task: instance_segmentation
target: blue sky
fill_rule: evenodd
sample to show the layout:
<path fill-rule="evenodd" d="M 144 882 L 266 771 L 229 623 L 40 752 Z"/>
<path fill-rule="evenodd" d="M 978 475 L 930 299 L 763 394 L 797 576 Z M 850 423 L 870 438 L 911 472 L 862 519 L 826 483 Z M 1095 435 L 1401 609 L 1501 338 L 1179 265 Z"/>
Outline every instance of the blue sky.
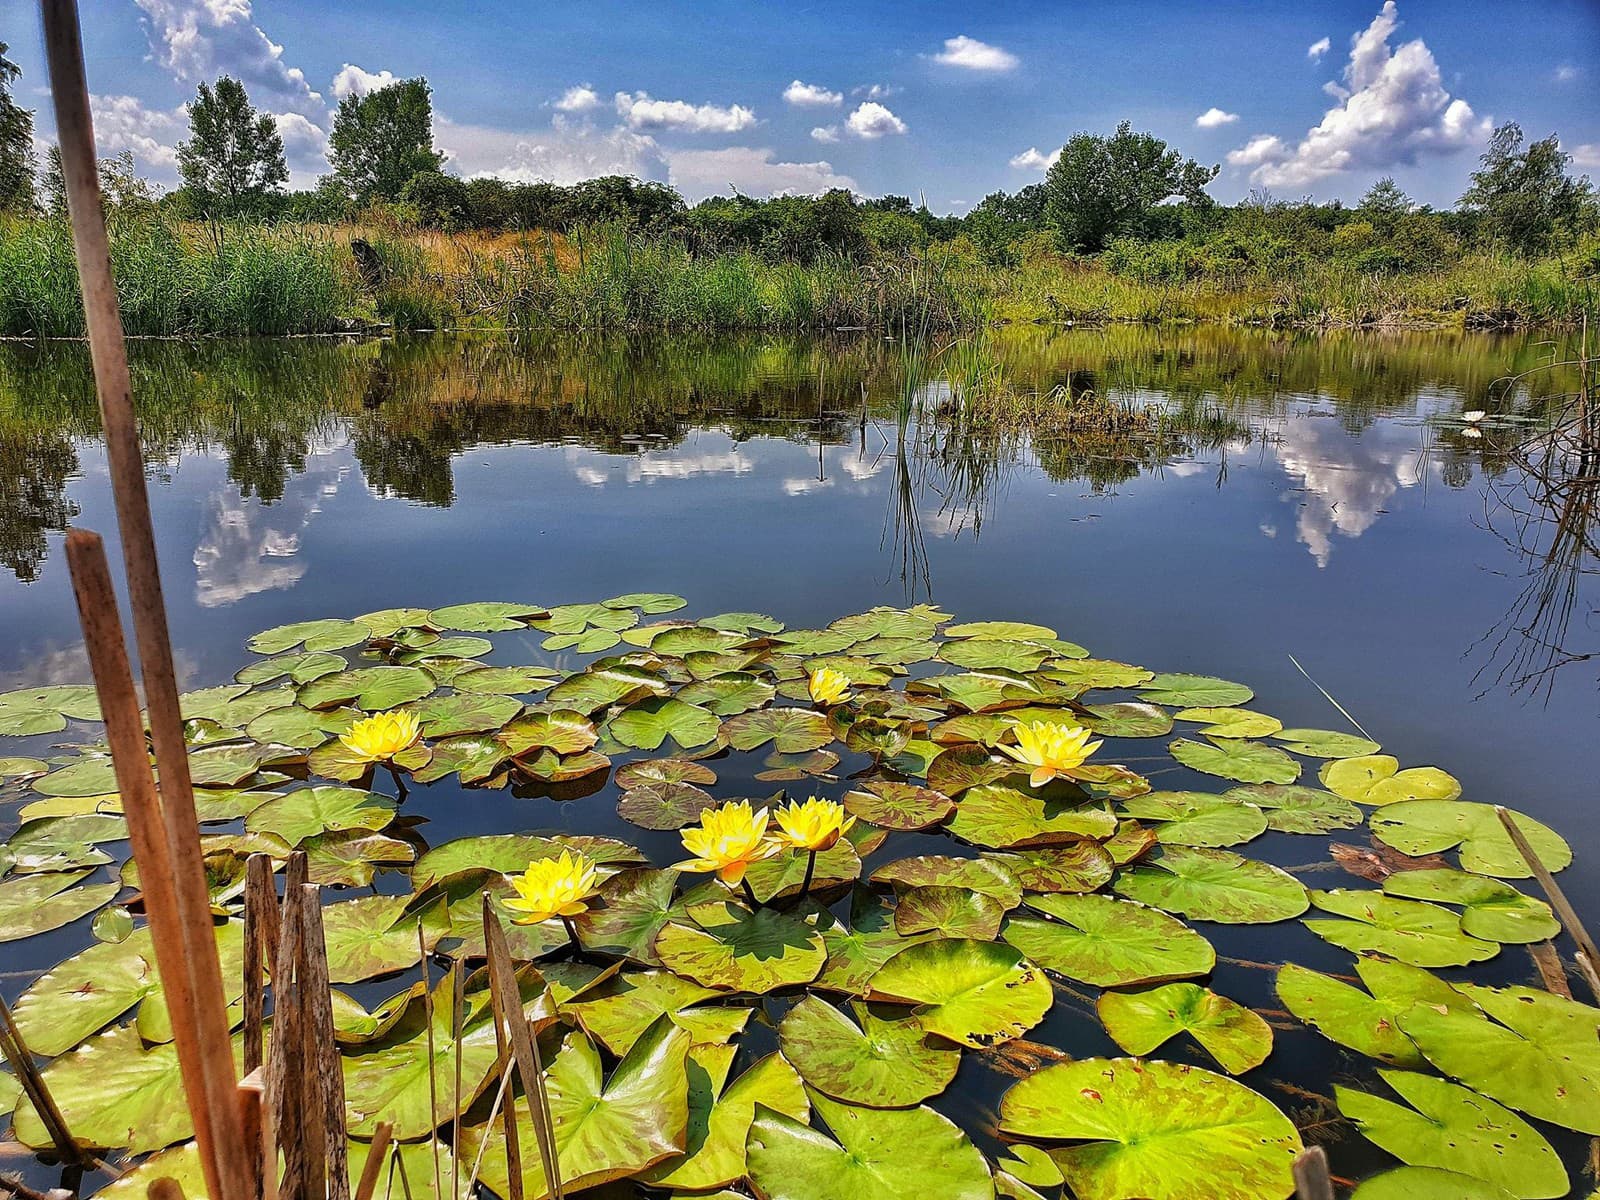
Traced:
<path fill-rule="evenodd" d="M 629 3 L 589 0 L 582 4 L 238 0 L 81 0 L 99 137 L 106 153 L 130 148 L 153 179 L 174 179 L 173 146 L 185 136 L 184 104 L 199 81 L 227 72 L 243 79 L 260 108 L 279 114 L 297 186 L 327 169 L 320 150 L 338 96 L 391 78 L 425 75 L 434 87 L 438 141 L 459 173 L 567 181 L 617 171 L 672 182 L 693 199 L 734 187 L 756 195 L 844 186 L 864 194 L 921 194 L 935 211 L 961 211 L 994 189 L 1014 190 L 1041 178 L 1049 157 L 1075 130 L 1109 131 L 1124 118 L 1223 170 L 1210 191 L 1225 202 L 1263 186 L 1279 196 L 1353 199 L 1388 173 L 1418 200 L 1448 206 L 1461 192 L 1491 123 L 1515 119 L 1534 137 L 1556 132 L 1581 166 L 1600 179 L 1600 5 L 1588 0 L 1543 3 L 1470 0 L 1340 0 L 1322 3 L 887 3 Z M 25 72 L 19 98 L 40 108 L 40 133 L 50 134 L 36 10 L 28 0 L 0 0 L 0 34 Z"/>

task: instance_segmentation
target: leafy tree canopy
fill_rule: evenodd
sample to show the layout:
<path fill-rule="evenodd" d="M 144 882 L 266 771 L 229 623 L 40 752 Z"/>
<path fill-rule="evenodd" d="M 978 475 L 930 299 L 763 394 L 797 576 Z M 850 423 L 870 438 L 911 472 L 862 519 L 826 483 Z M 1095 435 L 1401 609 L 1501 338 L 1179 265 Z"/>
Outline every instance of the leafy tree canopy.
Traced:
<path fill-rule="evenodd" d="M 214 87 L 201 82 L 196 100 L 189 106 L 190 136 L 177 150 L 180 175 L 200 210 L 211 216 L 232 217 L 262 212 L 267 194 L 280 190 L 288 177 L 283 141 L 272 115 L 258 113 L 250 103 L 242 83 L 228 76 L 220 77 Z"/>
<path fill-rule="evenodd" d="M 1207 167 L 1180 154 L 1151 133 L 1135 133 L 1126 121 L 1109 137 L 1080 132 L 1069 139 L 1044 179 L 1047 218 L 1067 248 L 1096 252 L 1116 235 L 1136 233 L 1154 206 L 1175 196 L 1199 205 L 1207 201 L 1203 189 L 1218 174 L 1219 166 Z"/>
<path fill-rule="evenodd" d="M 411 178 L 419 173 L 440 171 L 444 158 L 433 146 L 431 90 L 423 77 L 400 81 L 361 96 L 347 95 L 338 106 L 329 139 L 329 158 L 340 185 L 361 204 L 376 200 L 395 201 Z"/>
<path fill-rule="evenodd" d="M 1459 201 L 1462 208 L 1481 217 L 1491 234 L 1522 254 L 1533 255 L 1549 249 L 1561 238 L 1594 226 L 1593 193 L 1587 178 L 1567 175 L 1570 156 L 1562 151 L 1556 135 L 1523 146 L 1524 134 L 1518 123 L 1506 123 L 1495 129 L 1486 152 L 1480 158 L 1481 168 L 1473 173 L 1471 185 Z"/>
<path fill-rule="evenodd" d="M 9 47 L 4 41 L 0 41 L 0 211 L 26 211 L 33 208 L 35 201 L 34 190 L 33 113 L 17 105 L 12 97 L 12 86 L 21 73 L 18 66 L 5 57 Z"/>

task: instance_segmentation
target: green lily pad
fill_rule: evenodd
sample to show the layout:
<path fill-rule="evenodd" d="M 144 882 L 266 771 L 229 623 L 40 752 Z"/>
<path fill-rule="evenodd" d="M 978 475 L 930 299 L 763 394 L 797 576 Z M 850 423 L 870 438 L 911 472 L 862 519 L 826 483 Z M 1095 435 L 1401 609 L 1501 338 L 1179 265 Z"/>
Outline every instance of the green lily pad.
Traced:
<path fill-rule="evenodd" d="M 765 907 L 753 913 L 730 900 L 700 905 L 691 910 L 694 925 L 669 920 L 656 935 L 655 952 L 669 969 L 708 986 L 760 994 L 777 988 L 810 982 L 820 972 L 826 957 L 825 945 L 813 921 Z"/>
<path fill-rule="evenodd" d="M 32 781 L 30 786 L 41 795 L 56 797 L 83 797 L 103 795 L 117 791 L 117 787 L 111 758 L 98 756 L 84 758 Z"/>
<path fill-rule="evenodd" d="M 752 864 L 744 877 L 762 904 L 781 900 L 785 902 L 798 895 L 804 880 L 808 856 L 800 853 L 786 853 Z M 813 876 L 813 889 L 818 892 L 856 881 L 861 875 L 861 857 L 847 835 L 832 847 L 817 854 Z"/>
<path fill-rule="evenodd" d="M 498 730 L 522 711 L 522 703 L 513 697 L 490 694 L 458 693 L 446 696 L 434 696 L 417 703 L 412 710 L 421 722 L 423 736 L 433 739 Z"/>
<path fill-rule="evenodd" d="M 781 1050 L 807 1084 L 840 1101 L 872 1107 L 902 1107 L 917 1104 L 943 1091 L 954 1078 L 961 1059 L 961 1049 L 927 1041 L 917 1017 L 887 1017 L 860 1003 L 852 1004 L 855 1021 L 817 996 L 803 998 L 785 1017 L 779 1029 Z"/>
<path fill-rule="evenodd" d="M 1367 1138 L 1408 1165 L 1458 1170 L 1496 1185 L 1515 1196 L 1532 1200 L 1568 1196 L 1570 1181 L 1556 1151 L 1539 1132 L 1509 1110 L 1462 1087 L 1430 1075 L 1381 1069 L 1378 1075 L 1412 1107 L 1345 1087 L 1335 1087 L 1335 1099 L 1341 1113 Z"/>
<path fill-rule="evenodd" d="M 1512 1194 L 1487 1181 L 1453 1171 L 1436 1168 L 1406 1166 L 1387 1171 L 1362 1181 L 1351 1195 L 1351 1200 L 1514 1200 Z"/>
<path fill-rule="evenodd" d="M 715 740 L 720 726 L 716 714 L 674 698 L 646 700 L 617 714 L 610 722 L 609 731 L 623 745 L 655 751 L 670 736 L 680 747 L 693 748 Z"/>
<path fill-rule="evenodd" d="M 338 654 L 320 651 L 294 654 L 271 658 L 249 664 L 233 676 L 240 683 L 252 685 L 267 683 L 286 678 L 296 684 L 304 684 L 326 675 L 342 671 L 347 667 L 346 660 Z"/>
<path fill-rule="evenodd" d="M 1209 793 L 1186 792 L 1153 792 L 1126 800 L 1121 806 L 1123 813 L 1141 820 L 1159 822 L 1155 827 L 1157 840 L 1168 845 L 1211 847 L 1224 847 L 1246 843 L 1268 830 L 1268 818 L 1255 804 Z"/>
<path fill-rule="evenodd" d="M 980 1152 L 960 1129 L 941 1115 L 927 1108 L 879 1109 L 848 1106 L 813 1093 L 813 1110 L 834 1137 L 769 1109 L 758 1110 L 747 1140 L 749 1176 L 760 1200 L 977 1200 L 990 1200 L 995 1195 L 989 1168 Z"/>
<path fill-rule="evenodd" d="M 1180 707 L 1226 707 L 1248 703 L 1254 696 L 1253 691 L 1244 685 L 1208 676 L 1176 673 L 1156 674 L 1140 687 L 1142 698 L 1151 702 Z"/>
<path fill-rule="evenodd" d="M 408 897 L 374 896 L 328 904 L 322 911 L 331 983 L 353 983 L 417 966 L 420 950 L 416 921 L 403 919 Z M 430 949 L 445 932 L 445 915 L 432 909 L 423 920 L 425 940 Z"/>
<path fill-rule="evenodd" d="M 646 644 L 653 653 L 681 657 L 691 654 L 709 652 L 718 653 L 730 650 L 741 645 L 746 640 L 742 635 L 728 631 L 692 625 L 678 625 L 667 627 L 654 634 Z"/>
<path fill-rule="evenodd" d="M 607 608 L 637 608 L 648 614 L 658 614 L 677 610 L 686 606 L 688 601 L 679 595 L 667 593 L 647 593 L 639 592 L 615 597 L 601 602 Z M 770 620 L 755 614 L 750 614 L 758 621 Z"/>
<path fill-rule="evenodd" d="M 428 614 L 427 623 L 436 629 L 466 632 L 485 632 L 508 631 L 524 628 L 545 611 L 540 606 L 507 602 L 476 602 L 435 609 Z"/>
<path fill-rule="evenodd" d="M 618 1057 L 627 1054 L 644 1034 L 663 1016 L 686 1031 L 695 1045 L 727 1043 L 744 1028 L 752 1009 L 703 1004 L 725 994 L 665 970 L 629 970 L 604 983 L 602 989 L 564 1007 L 577 1018 L 585 1031 Z"/>
<path fill-rule="evenodd" d="M 1309 728 L 1282 729 L 1273 735 L 1274 739 L 1283 743 L 1285 748 L 1292 752 L 1310 757 L 1337 759 L 1362 757 L 1378 753 L 1380 744 L 1365 737 L 1338 731 Z"/>
<path fill-rule="evenodd" d="M 350 726 L 364 715 L 359 709 L 347 707 L 325 710 L 312 710 L 295 705 L 268 710 L 250 721 L 245 730 L 252 739 L 264 744 L 278 744 L 309 751 L 320 747 L 331 738 L 348 730 Z"/>
<path fill-rule="evenodd" d="M 1052 640 L 1058 636 L 1055 631 L 1045 626 L 1023 622 L 991 620 L 950 625 L 943 632 L 946 637 L 956 639 L 1015 641 L 1028 641 L 1041 639 Z"/>
<path fill-rule="evenodd" d="M 1304 925 L 1322 938 L 1354 953 L 1377 952 L 1418 967 L 1458 966 L 1486 960 L 1499 953 L 1499 945 L 1464 934 L 1457 915 L 1436 905 L 1395 898 L 1376 891 L 1340 890 L 1311 892 L 1311 900 L 1318 908 L 1344 919 L 1306 918 Z"/>
<path fill-rule="evenodd" d="M 722 717 L 731 717 L 760 708 L 772 700 L 777 691 L 773 685 L 758 676 L 743 671 L 727 673 L 692 683 L 679 690 L 678 699 L 686 703 L 693 704 Z"/>
<path fill-rule="evenodd" d="M 735 716 L 724 723 L 723 734 L 730 745 L 741 751 L 755 750 L 770 743 L 778 753 L 795 754 L 819 749 L 835 739 L 832 728 L 823 714 L 798 708 L 774 708 Z"/>
<path fill-rule="evenodd" d="M 1285 1008 L 1300 1020 L 1338 1044 L 1392 1065 L 1416 1069 L 1425 1065 L 1425 1059 L 1398 1027 L 1396 1008 L 1345 982 L 1293 963 L 1284 963 L 1277 972 L 1276 991 Z M 1400 1008 L 1410 1008 L 1409 998 Z"/>
<path fill-rule="evenodd" d="M 110 856 L 94 847 L 101 844 L 125 841 L 129 835 L 125 820 L 119 815 L 92 812 L 66 816 L 29 818 L 5 844 L 3 849 L 10 857 L 11 870 L 16 873 L 57 872 L 109 863 Z"/>
<path fill-rule="evenodd" d="M 1019 768 L 1015 761 L 992 753 L 986 748 L 979 746 L 954 746 L 940 752 L 929 765 L 927 772 L 927 786 L 954 798 L 971 788 L 997 782 L 1015 773 Z"/>
<path fill-rule="evenodd" d="M 1086 803 L 1081 793 L 1072 788 L 1061 789 L 1065 796 L 1046 796 L 1001 785 L 990 784 L 971 788 L 964 794 L 948 826 L 951 833 L 965 841 L 991 849 L 1056 845 L 1073 842 L 1085 837 L 1109 837 L 1116 829 L 1115 815 L 1096 803 Z"/>
<path fill-rule="evenodd" d="M 297 846 L 305 839 L 330 831 L 357 830 L 376 831 L 386 828 L 394 819 L 397 802 L 384 795 L 359 789 L 329 786 L 316 786 L 292 791 L 253 810 L 246 819 L 246 830 L 273 834 L 292 846 Z"/>
<path fill-rule="evenodd" d="M 520 757 L 532 751 L 547 749 L 562 755 L 578 754 L 588 750 L 598 742 L 598 734 L 592 722 L 580 711 L 569 709 L 529 712 L 506 725 L 496 736 L 510 753 Z"/>
<path fill-rule="evenodd" d="M 1481 1012 L 1416 1004 L 1398 1018 L 1402 1029 L 1437 1069 L 1478 1092 L 1526 1114 L 1581 1133 L 1600 1135 L 1600 1009 L 1540 991 L 1523 988 L 1486 988 L 1467 985 L 1460 988 Z"/>
<path fill-rule="evenodd" d="M 1281 750 L 1259 743 L 1228 738 L 1199 742 L 1187 739 L 1179 739 L 1169 744 L 1168 750 L 1180 763 L 1207 774 L 1243 783 L 1263 783 L 1292 784 L 1298 779 L 1301 771 L 1300 765 Z"/>
<path fill-rule="evenodd" d="M 298 699 L 303 706 L 316 709 L 335 707 L 353 703 L 367 711 L 388 710 L 416 701 L 430 694 L 435 688 L 434 678 L 420 667 L 380 666 L 363 668 L 321 677 L 302 687 Z"/>
<path fill-rule="evenodd" d="M 913 945 L 887 961 L 869 981 L 870 999 L 910 1004 L 924 1031 L 957 1043 L 978 1048 L 996 1045 L 1023 1035 L 1043 1018 L 1053 1002 L 1052 988 L 1043 974 L 1016 949 L 1001 943 L 946 938 Z"/>
<path fill-rule="evenodd" d="M 1057 662 L 1043 673 L 1050 680 L 1083 690 L 1139 687 L 1155 679 L 1153 673 L 1142 667 L 1112 660 L 1084 658 L 1075 661 Z M 1146 701 L 1155 701 L 1159 697 L 1147 696 Z"/>
<path fill-rule="evenodd" d="M 1455 778 L 1436 767 L 1419 767 L 1400 770 L 1398 760 L 1388 755 L 1375 754 L 1351 758 L 1341 758 L 1325 763 L 1319 771 L 1319 777 L 1329 790 L 1354 802 L 1370 805 L 1383 805 L 1412 800 L 1450 801 L 1460 796 L 1462 787 Z"/>
<path fill-rule="evenodd" d="M 1005 867 L 990 859 L 968 859 L 932 855 L 896 860 L 880 867 L 871 875 L 874 882 L 891 884 L 898 890 L 929 886 L 956 887 L 994 896 L 1008 909 L 1015 907 L 1021 900 L 1021 887 L 1017 880 Z"/>
<path fill-rule="evenodd" d="M 1258 924 L 1286 920 L 1300 915 L 1309 907 L 1306 889 L 1291 875 L 1277 867 L 1223 850 L 1171 846 L 1164 848 L 1160 857 L 1123 871 L 1113 886 L 1118 894 L 1161 909 L 1198 919 L 1233 924 Z"/>
<path fill-rule="evenodd" d="M 1023 673 L 1031 672 L 1039 668 L 1050 655 L 1048 650 L 1025 641 L 978 639 L 950 641 L 941 647 L 938 656 L 942 661 L 974 670 L 1001 669 Z"/>
<path fill-rule="evenodd" d="M 437 637 L 416 649 L 401 650 L 393 654 L 394 660 L 403 665 L 428 664 L 439 663 L 442 670 L 448 660 L 466 660 L 478 658 L 490 652 L 494 644 L 485 638 L 470 636 Z M 463 662 L 458 661 L 448 665 L 458 668 L 464 666 Z"/>
<path fill-rule="evenodd" d="M 1234 707 L 1201 707 L 1184 708 L 1175 714 L 1175 720 L 1200 723 L 1202 727 L 1198 732 L 1212 738 L 1229 738 L 1236 739 L 1265 737 L 1281 730 L 1282 724 L 1278 719 L 1265 714 Z"/>
<path fill-rule="evenodd" d="M 689 1123 L 688 1035 L 663 1017 L 640 1039 L 605 1080 L 598 1048 L 581 1031 L 568 1034 L 547 1071 L 546 1087 L 554 1129 L 555 1150 L 565 1190 L 572 1193 L 637 1174 L 685 1150 Z M 510 1195 L 503 1121 L 464 1129 L 459 1152 L 463 1160 L 473 1160 L 486 1141 L 481 1182 L 499 1196 Z M 518 1105 L 518 1140 L 522 1148 L 522 1184 L 526 1200 L 540 1200 L 550 1194 L 525 1105 Z"/>
<path fill-rule="evenodd" d="M 1099 735 L 1115 737 L 1146 737 L 1163 736 L 1173 729 L 1173 717 L 1166 709 L 1154 704 L 1139 702 L 1116 702 L 1087 706 L 1078 723 Z"/>
<path fill-rule="evenodd" d="M 1093 893 L 1111 879 L 1114 869 L 1114 860 L 1102 844 L 1092 840 L 1084 840 L 1064 846 L 987 853 L 982 860 L 1003 868 L 1027 891 L 1043 893 Z"/>
<path fill-rule="evenodd" d="M 993 896 L 963 888 L 944 886 L 923 886 L 909 889 L 901 895 L 895 910 L 895 928 L 902 936 L 932 931 L 951 938 L 994 939 L 1007 909 Z"/>
<path fill-rule="evenodd" d="M 1533 873 L 1501 823 L 1492 805 L 1440 800 L 1414 800 L 1390 804 L 1369 819 L 1373 834 L 1382 842 L 1408 855 L 1423 855 L 1458 847 L 1462 869 L 1505 879 L 1530 878 Z M 1557 872 L 1571 865 L 1571 848 L 1559 834 L 1524 813 L 1509 813 L 1548 871 Z"/>
<path fill-rule="evenodd" d="M 24 757 L 10 756 L 12 757 L 0 757 L 0 781 L 22 779 L 44 774 L 48 771 L 48 764 L 42 760 Z"/>
<path fill-rule="evenodd" d="M 35 980 L 15 1003 L 14 1015 L 27 1045 L 36 1053 L 49 1056 L 61 1055 L 118 1018 L 160 987 L 149 930 L 137 929 L 121 942 L 92 945 L 48 971 Z"/>
<path fill-rule="evenodd" d="M 472 665 L 451 678 L 451 687 L 459 694 L 519 696 L 533 694 L 552 686 L 554 679 L 547 668 L 535 666 L 486 666 Z"/>
<path fill-rule="evenodd" d="M 1053 922 L 1013 916 L 1006 922 L 1001 935 L 1034 961 L 1057 974 L 1102 987 L 1128 986 L 1207 975 L 1215 964 L 1215 953 L 1208 941 L 1176 919 L 1152 908 L 1102 895 L 1030 895 L 1029 906 L 1057 919 Z"/>
<path fill-rule="evenodd" d="M 371 635 L 371 630 L 366 624 L 356 621 L 333 619 L 323 619 L 294 623 L 262 631 L 248 640 L 248 648 L 255 653 L 273 655 L 302 646 L 306 653 L 334 651 L 365 642 Z"/>
<path fill-rule="evenodd" d="M 623 956 L 651 965 L 660 965 L 652 946 L 656 934 L 674 912 L 674 892 L 678 875 L 677 871 L 636 868 L 622 871 L 604 882 L 599 893 L 604 905 L 594 906 L 575 920 L 581 943 L 592 952 Z"/>
<path fill-rule="evenodd" d="M 1230 789 L 1222 795 L 1225 799 L 1253 804 L 1265 812 L 1269 829 L 1283 832 L 1310 834 L 1355 827 L 1363 821 L 1363 814 L 1352 802 L 1321 789 L 1299 785 L 1253 784 Z"/>
<path fill-rule="evenodd" d="M 872 977 L 884 963 L 909 946 L 934 939 L 932 934 L 920 934 L 908 937 L 898 934 L 894 925 L 893 911 L 871 892 L 858 891 L 853 899 L 848 925 L 824 911 L 819 918 L 819 926 L 828 955 L 824 968 L 810 987 L 858 996 L 865 995 Z"/>
<path fill-rule="evenodd" d="M 1188 1032 L 1231 1075 L 1239 1075 L 1263 1063 L 1272 1050 L 1272 1031 L 1267 1022 L 1254 1011 L 1195 983 L 1177 982 L 1135 992 L 1103 992 L 1096 1007 L 1108 1034 L 1126 1052 L 1143 1057 L 1179 1033 Z"/>
<path fill-rule="evenodd" d="M 847 792 L 841 801 L 848 811 L 862 820 L 886 829 L 913 831 L 927 828 L 940 823 L 954 811 L 954 803 L 949 797 L 933 789 L 890 781 L 871 781 L 858 790 Z"/>
<path fill-rule="evenodd" d="M 0 880 L 0 943 L 18 940 L 54 930 L 86 916 L 110 902 L 123 889 L 120 883 L 92 884 L 81 883 L 91 872 L 82 870 L 64 873 L 34 873 Z"/>
<path fill-rule="evenodd" d="M 669 1159 L 641 1176 L 655 1185 L 699 1192 L 737 1182 L 747 1174 L 746 1140 L 758 1108 L 780 1112 L 802 1122 L 809 1117 L 810 1105 L 804 1086 L 794 1068 L 779 1054 L 767 1055 L 731 1084 L 724 1087 L 734 1053 L 734 1047 L 692 1046 L 689 1063 L 689 1120 L 683 1159 Z"/>
<path fill-rule="evenodd" d="M 643 828 L 655 830 L 675 830 L 697 822 L 702 812 L 718 803 L 715 797 L 694 785 L 685 783 L 657 783 L 625 790 L 617 806 L 618 813 L 625 819 Z"/>
<path fill-rule="evenodd" d="M 1200 1195 L 1212 1200 L 1281 1200 L 1295 1191 L 1290 1166 L 1303 1145 L 1293 1123 L 1261 1095 L 1224 1076 L 1173 1063 L 1130 1059 L 1088 1059 L 1051 1066 L 1016 1083 L 1001 1100 L 1000 1129 L 1017 1136 L 1081 1140 L 1085 1143 L 1052 1152 L 1073 1194 L 1083 1200 L 1187 1200 Z"/>
<path fill-rule="evenodd" d="M 495 736 L 486 733 L 446 738 L 432 744 L 428 764 L 413 771 L 413 777 L 420 783 L 432 782 L 454 773 L 464 785 L 484 782 L 491 779 L 507 760 L 509 752 L 504 744 Z"/>
<path fill-rule="evenodd" d="M 470 869 L 504 875 L 519 874 L 534 860 L 558 857 L 564 850 L 582 854 L 601 867 L 644 865 L 647 860 L 633 847 L 611 838 L 577 835 L 543 836 L 528 834 L 501 834 L 461 838 L 434 847 L 419 858 L 413 870 L 412 886 L 420 891 L 434 882 Z"/>
<path fill-rule="evenodd" d="M 1556 937 L 1561 931 L 1561 926 L 1547 904 L 1497 880 L 1446 868 L 1396 872 L 1384 880 L 1383 889 L 1388 894 L 1407 898 L 1462 905 L 1461 927 L 1467 934 L 1487 940 L 1513 944 L 1533 943 Z"/>

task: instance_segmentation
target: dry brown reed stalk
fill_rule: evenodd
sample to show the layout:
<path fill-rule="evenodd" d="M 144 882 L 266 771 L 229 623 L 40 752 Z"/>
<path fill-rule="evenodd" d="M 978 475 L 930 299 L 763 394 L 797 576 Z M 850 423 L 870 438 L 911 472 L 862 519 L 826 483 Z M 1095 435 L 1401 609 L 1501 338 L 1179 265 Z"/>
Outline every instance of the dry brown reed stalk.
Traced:
<path fill-rule="evenodd" d="M 83 1157 L 42 1077 L 4 998 L 0 996 L 0 1054 L 11 1066 L 13 1074 L 50 1136 L 58 1158 L 69 1164 L 79 1163 Z"/>
<path fill-rule="evenodd" d="M 1510 839 L 1538 881 L 1569 935 L 1578 946 L 1576 957 L 1580 973 L 1593 992 L 1600 1001 L 1600 979 L 1595 972 L 1600 960 L 1600 951 L 1575 909 L 1508 810 L 1496 804 L 1496 814 Z"/>

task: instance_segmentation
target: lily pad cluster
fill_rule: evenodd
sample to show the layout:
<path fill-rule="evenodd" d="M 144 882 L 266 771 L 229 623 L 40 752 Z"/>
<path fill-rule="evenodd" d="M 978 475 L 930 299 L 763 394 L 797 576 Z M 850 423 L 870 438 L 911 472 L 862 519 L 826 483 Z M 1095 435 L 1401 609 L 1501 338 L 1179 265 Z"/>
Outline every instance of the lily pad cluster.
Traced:
<path fill-rule="evenodd" d="M 682 598 L 642 592 L 587 604 L 477 603 L 300 622 L 258 633 L 235 680 L 182 698 L 224 976 L 240 1011 L 244 861 L 302 852 L 320 884 L 352 1137 L 390 1121 L 411 1179 L 431 1178 L 435 1142 L 503 1195 L 514 1167 L 493 1105 L 500 1078 L 482 959 L 481 895 L 498 897 L 531 1011 L 538 1010 L 562 1176 L 568 1192 L 629 1179 L 657 1194 L 829 1200 L 888 1197 L 1282 1200 L 1304 1137 L 1269 1085 L 1276 1039 L 1302 1025 L 1375 1065 L 1326 1097 L 1332 1117 L 1399 1162 L 1356 1194 L 1564 1196 L 1568 1170 L 1550 1137 L 1600 1133 L 1600 1010 L 1544 991 L 1439 977 L 1560 932 L 1548 906 L 1516 884 L 1532 875 L 1492 809 L 1437 766 L 1404 765 L 1363 734 L 1283 725 L 1241 683 L 1102 659 L 1040 624 L 958 622 L 932 605 L 877 609 L 801 630 L 754 612 L 681 620 Z M 92 917 L 92 943 L 33 982 L 15 1012 L 72 1131 L 95 1148 L 152 1156 L 115 1188 L 168 1172 L 197 1187 L 175 1054 L 109 759 L 96 738 L 92 691 L 56 687 L 0 696 L 0 734 L 35 739 L 0 765 L 0 794 L 20 802 L 21 825 L 0 850 L 0 942 L 32 937 Z M 735 800 L 757 814 L 814 795 L 842 804 L 839 836 L 811 854 L 764 852 L 721 879 L 684 858 L 685 832 Z M 1259 1013 L 1217 982 L 1215 936 L 1246 925 L 1283 925 L 1278 943 L 1335 970 L 1284 962 L 1276 976 L 1283 1013 Z M 1338 831 L 1381 847 L 1382 883 L 1305 877 Z M 967 1126 L 951 1087 L 968 1068 L 995 1080 L 999 1136 Z M 444 841 L 428 836 L 464 800 L 484 811 L 491 796 L 502 830 Z M 517 880 L 581 878 L 581 902 L 541 911 Z M 26 1145 L 49 1145 L 39 1117 L 0 1074 L 0 1100 Z M 1571 863 L 1568 844 L 1532 816 L 1514 818 L 1551 871 Z M 524 1194 L 549 1195 L 530 1125 L 518 1134 Z M 1019 1053 L 1044 1064 L 1012 1083 L 1000 1068 Z"/>

